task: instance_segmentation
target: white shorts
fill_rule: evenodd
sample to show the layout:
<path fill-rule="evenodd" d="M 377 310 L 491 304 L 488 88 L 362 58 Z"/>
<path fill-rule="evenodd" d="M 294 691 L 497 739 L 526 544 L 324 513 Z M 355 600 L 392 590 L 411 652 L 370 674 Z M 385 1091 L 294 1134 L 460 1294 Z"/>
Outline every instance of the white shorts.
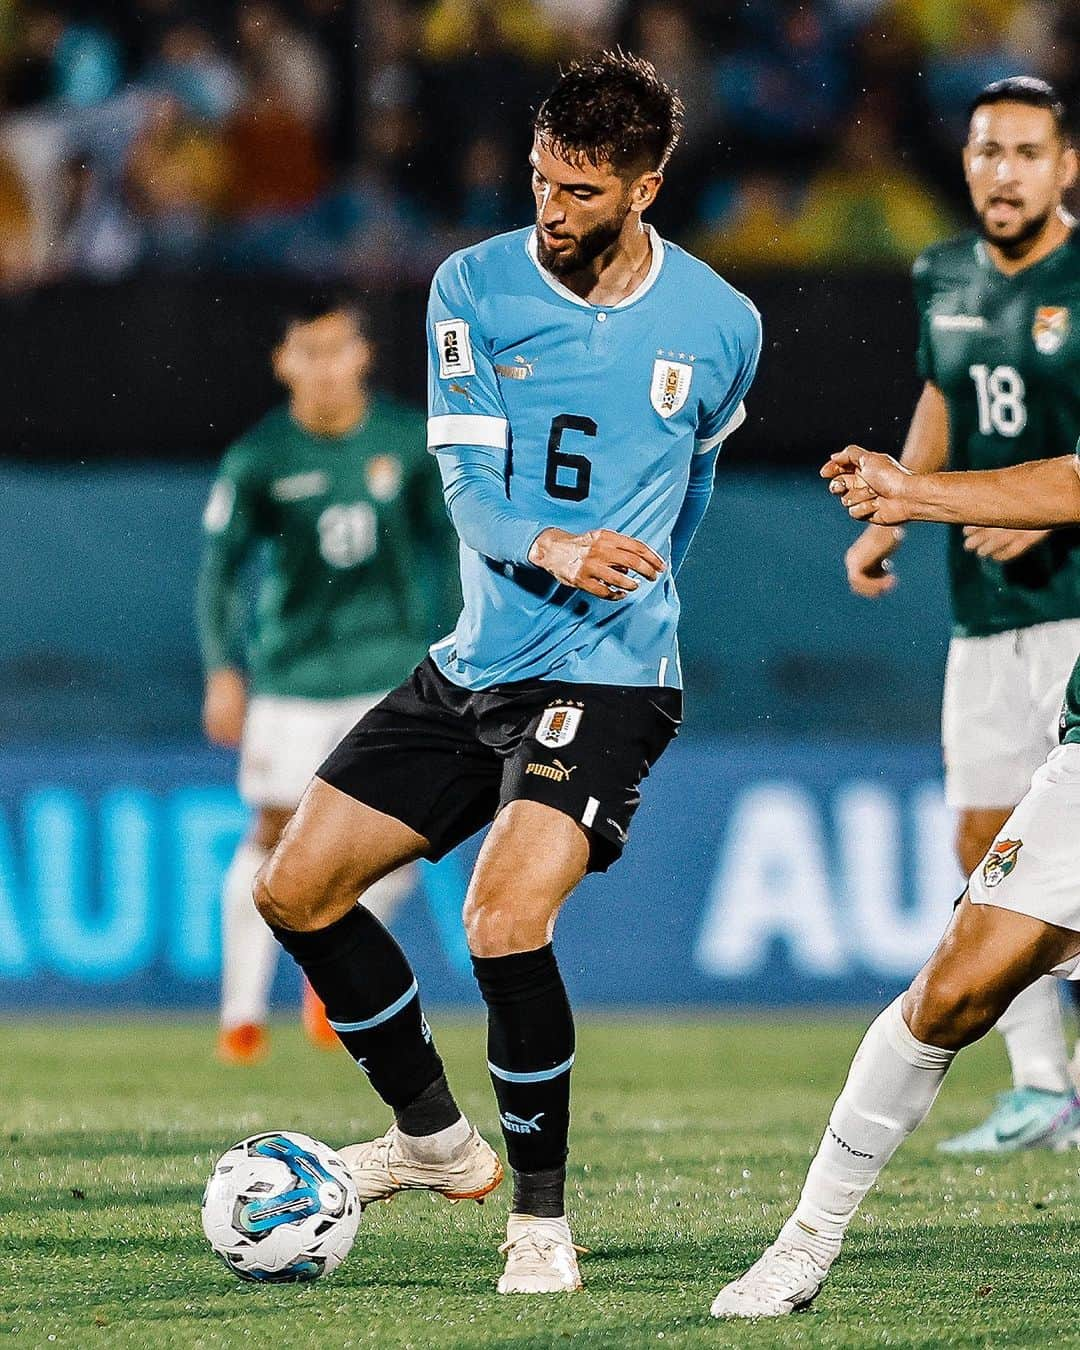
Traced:
<path fill-rule="evenodd" d="M 955 638 L 950 642 L 943 695 L 942 724 L 946 801 L 955 809 L 1011 808 L 1025 795 L 1034 773 L 1057 743 L 1058 723 L 1065 687 L 1080 650 L 1080 623 L 1079 619 L 1052 622 L 985 637 Z"/>
<path fill-rule="evenodd" d="M 376 694 L 352 698 L 319 700 L 289 697 L 255 696 L 249 703 L 241 745 L 238 785 L 241 798 L 248 806 L 294 809 L 317 768 L 351 728 L 386 695 Z"/>
<path fill-rule="evenodd" d="M 999 906 L 1055 926 L 1080 932 L 1080 743 L 1058 746 L 1034 775 L 1031 787 L 1007 821 L 994 844 L 968 882 L 971 903 Z M 1052 973 L 1080 979 L 1080 956 Z"/>

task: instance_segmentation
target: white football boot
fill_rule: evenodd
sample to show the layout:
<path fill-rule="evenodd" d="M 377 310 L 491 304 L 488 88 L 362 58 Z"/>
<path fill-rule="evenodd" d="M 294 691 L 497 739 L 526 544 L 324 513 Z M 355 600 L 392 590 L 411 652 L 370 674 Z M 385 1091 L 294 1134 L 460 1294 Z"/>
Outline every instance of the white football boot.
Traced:
<path fill-rule="evenodd" d="M 338 1151 L 353 1177 L 362 1205 L 389 1199 L 401 1191 L 409 1189 L 428 1189 L 440 1194 L 450 1201 L 473 1200 L 480 1202 L 502 1182 L 503 1170 L 499 1157 L 473 1126 L 469 1137 L 445 1161 L 423 1162 L 412 1159 L 401 1148 L 396 1126 L 392 1126 L 386 1134 L 372 1141 L 345 1146 Z"/>
<path fill-rule="evenodd" d="M 824 1267 L 806 1250 L 780 1240 L 766 1249 L 761 1258 L 741 1276 L 724 1287 L 713 1302 L 711 1312 L 716 1318 L 755 1318 L 784 1316 L 807 1308 L 819 1292 L 827 1276 L 831 1262 Z"/>
<path fill-rule="evenodd" d="M 508 1219 L 507 1240 L 498 1250 L 507 1257 L 505 1270 L 498 1283 L 497 1290 L 499 1294 L 527 1294 L 573 1292 L 583 1287 L 576 1255 L 587 1250 L 574 1245 L 566 1218 L 545 1218 L 511 1213 Z"/>

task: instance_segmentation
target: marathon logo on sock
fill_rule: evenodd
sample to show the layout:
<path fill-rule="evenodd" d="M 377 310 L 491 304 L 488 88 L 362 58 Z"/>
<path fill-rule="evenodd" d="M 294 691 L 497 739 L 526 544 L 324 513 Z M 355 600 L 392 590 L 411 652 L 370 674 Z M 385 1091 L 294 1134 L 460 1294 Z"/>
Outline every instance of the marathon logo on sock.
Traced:
<path fill-rule="evenodd" d="M 861 1151 L 854 1148 L 845 1141 L 829 1126 L 828 1131 L 830 1136 L 837 1145 L 853 1157 L 868 1159 L 874 1156 L 872 1153 Z"/>

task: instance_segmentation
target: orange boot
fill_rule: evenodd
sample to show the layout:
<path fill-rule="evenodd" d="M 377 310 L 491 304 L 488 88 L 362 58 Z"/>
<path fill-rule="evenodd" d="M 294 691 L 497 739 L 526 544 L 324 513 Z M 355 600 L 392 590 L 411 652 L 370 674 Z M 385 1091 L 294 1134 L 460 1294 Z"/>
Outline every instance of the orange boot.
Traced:
<path fill-rule="evenodd" d="M 340 1044 L 339 1039 L 328 1021 L 324 1005 L 307 980 L 303 981 L 302 1016 L 302 1025 L 309 1040 L 317 1048 L 325 1050 L 336 1049 Z"/>
<path fill-rule="evenodd" d="M 268 1037 L 265 1027 L 256 1023 L 244 1023 L 233 1027 L 223 1028 L 219 1031 L 217 1046 L 217 1057 L 227 1064 L 247 1065 L 256 1063 L 265 1058 L 269 1047 Z"/>

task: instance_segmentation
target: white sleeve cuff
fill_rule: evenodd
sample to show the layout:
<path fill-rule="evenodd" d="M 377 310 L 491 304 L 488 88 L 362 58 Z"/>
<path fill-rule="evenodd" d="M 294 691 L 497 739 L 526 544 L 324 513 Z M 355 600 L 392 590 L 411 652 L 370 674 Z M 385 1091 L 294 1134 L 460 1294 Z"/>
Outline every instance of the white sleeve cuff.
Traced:
<path fill-rule="evenodd" d="M 743 424 L 747 416 L 744 402 L 740 402 L 732 416 L 719 432 L 708 438 L 696 440 L 695 445 L 695 454 L 703 454 L 708 452 L 724 441 Z"/>
<path fill-rule="evenodd" d="M 473 445 L 506 450 L 508 442 L 508 421 L 504 418 L 473 414 L 445 414 L 429 417 L 427 424 L 427 445 L 429 450 L 451 445 Z"/>

